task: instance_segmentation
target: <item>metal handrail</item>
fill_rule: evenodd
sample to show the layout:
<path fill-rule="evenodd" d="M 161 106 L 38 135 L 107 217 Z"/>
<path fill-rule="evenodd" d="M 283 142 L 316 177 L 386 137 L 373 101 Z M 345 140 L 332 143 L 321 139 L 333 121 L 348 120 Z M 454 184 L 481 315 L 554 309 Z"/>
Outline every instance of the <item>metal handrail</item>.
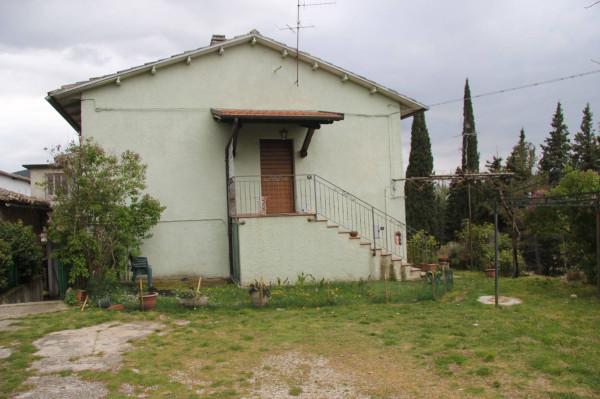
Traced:
<path fill-rule="evenodd" d="M 243 175 L 229 178 L 228 197 L 230 202 L 231 217 L 260 216 L 274 213 L 269 211 L 274 204 L 269 204 L 269 196 L 263 196 L 263 190 L 267 191 L 273 197 L 293 195 L 293 210 L 284 213 L 296 213 L 313 214 L 317 217 L 321 216 L 341 227 L 350 231 L 355 231 L 360 238 L 369 242 L 374 253 L 379 249 L 403 258 L 406 237 L 402 237 L 404 231 L 415 232 L 404 223 L 328 180 L 314 174 L 297 174 L 293 175 Z"/>

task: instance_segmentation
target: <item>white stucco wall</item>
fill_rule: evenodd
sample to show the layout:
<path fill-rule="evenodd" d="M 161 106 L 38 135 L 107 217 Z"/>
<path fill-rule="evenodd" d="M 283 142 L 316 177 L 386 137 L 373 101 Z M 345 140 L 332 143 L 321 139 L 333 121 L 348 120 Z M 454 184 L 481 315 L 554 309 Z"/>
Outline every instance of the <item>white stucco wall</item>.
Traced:
<path fill-rule="evenodd" d="M 0 187 L 11 191 L 25 195 L 31 195 L 31 191 L 29 182 L 19 178 L 15 177 L 7 176 L 0 173 Z"/>
<path fill-rule="evenodd" d="M 235 162 L 236 175 L 259 174 L 258 142 L 262 138 L 279 138 L 279 130 L 285 126 L 294 142 L 296 173 L 312 173 L 320 175 L 404 221 L 403 193 L 401 189 L 392 190 L 391 178 L 403 177 L 399 106 L 391 100 L 352 83 L 342 83 L 340 79 L 322 70 L 312 71 L 308 65 L 301 64 L 300 87 L 296 86 L 295 60 L 290 57 L 283 59 L 279 53 L 263 46 L 246 44 L 227 49 L 223 55 L 212 54 L 193 60 L 189 66 L 183 63 L 157 70 L 156 75 L 146 74 L 122 80 L 120 86 L 110 85 L 90 90 L 82 94 L 82 124 L 84 137 L 92 137 L 111 152 L 118 153 L 128 149 L 138 152 L 148 165 L 148 192 L 158 198 L 167 208 L 151 239 L 144 244 L 143 253 L 149 255 L 157 276 L 177 274 L 200 274 L 213 277 L 229 275 L 226 220 L 225 147 L 231 135 L 231 125 L 213 121 L 209 108 L 245 108 L 325 110 L 345 113 L 345 120 L 331 125 L 324 125 L 314 136 L 306 159 L 298 155 L 306 129 L 281 125 L 244 125 L 241 130 Z"/>
<path fill-rule="evenodd" d="M 275 282 L 279 278 L 294 283 L 300 273 L 310 274 L 317 279 L 348 281 L 361 279 L 376 278 L 378 272 L 369 247 L 360 245 L 360 240 L 349 239 L 347 234 L 338 234 L 338 229 L 326 227 L 324 222 L 309 222 L 307 216 L 286 217 L 243 218 L 239 227 L 241 283 L 246 285 L 255 280 L 261 280 Z"/>

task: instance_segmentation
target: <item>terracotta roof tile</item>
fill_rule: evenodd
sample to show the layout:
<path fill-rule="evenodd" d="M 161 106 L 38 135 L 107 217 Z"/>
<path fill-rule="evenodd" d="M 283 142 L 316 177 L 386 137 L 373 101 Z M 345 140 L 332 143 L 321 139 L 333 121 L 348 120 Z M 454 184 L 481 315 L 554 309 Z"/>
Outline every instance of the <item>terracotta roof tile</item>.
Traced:
<path fill-rule="evenodd" d="M 225 109 L 217 108 L 211 110 L 214 117 L 220 119 L 238 118 L 242 119 L 246 118 L 251 119 L 274 120 L 318 120 L 337 121 L 345 119 L 343 113 L 323 111 L 301 110 L 270 110 L 248 109 Z"/>
<path fill-rule="evenodd" d="M 0 202 L 4 203 L 15 204 L 31 205 L 36 207 L 49 209 L 51 204 L 47 201 L 39 199 L 18 193 L 2 188 L 0 188 Z"/>

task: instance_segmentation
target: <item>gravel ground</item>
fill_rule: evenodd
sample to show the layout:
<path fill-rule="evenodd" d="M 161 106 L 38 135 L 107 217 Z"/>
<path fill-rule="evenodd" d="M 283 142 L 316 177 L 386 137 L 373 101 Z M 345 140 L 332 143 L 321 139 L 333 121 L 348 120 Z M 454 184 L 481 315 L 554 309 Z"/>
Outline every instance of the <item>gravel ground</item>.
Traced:
<path fill-rule="evenodd" d="M 282 354 L 267 357 L 259 370 L 249 382 L 254 385 L 253 392 L 246 398 L 296 398 L 305 399 L 324 398 L 331 399 L 354 398 L 370 398 L 360 393 L 358 388 L 353 383 L 353 376 L 339 371 L 332 367 L 327 359 L 321 356 L 304 354 L 297 352 L 287 352 Z"/>

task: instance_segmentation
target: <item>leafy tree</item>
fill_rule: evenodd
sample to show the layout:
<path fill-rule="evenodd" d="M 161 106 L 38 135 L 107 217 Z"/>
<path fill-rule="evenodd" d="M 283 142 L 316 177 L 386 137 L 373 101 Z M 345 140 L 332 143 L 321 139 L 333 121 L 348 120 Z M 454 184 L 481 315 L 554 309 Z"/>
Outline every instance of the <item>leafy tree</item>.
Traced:
<path fill-rule="evenodd" d="M 589 282 L 596 282 L 595 243 L 595 209 L 591 206 L 588 207 L 561 207 L 555 212 L 557 216 L 554 227 L 565 233 L 565 250 L 568 257 L 565 263 L 569 266 L 575 266 L 585 271 Z M 600 175 L 596 172 L 591 170 L 585 171 L 577 171 L 573 170 L 567 172 L 558 185 L 550 191 L 550 196 L 576 196 L 582 194 L 600 192 Z"/>
<path fill-rule="evenodd" d="M 479 158 L 477 134 L 470 89 L 468 78 L 465 84 L 464 92 L 463 109 L 462 154 L 462 158 L 461 169 L 467 173 L 474 173 L 479 171 Z"/>
<path fill-rule="evenodd" d="M 564 121 L 564 117 L 562 107 L 559 101 L 551 124 L 553 129 L 545 140 L 545 145 L 541 144 L 542 152 L 542 157 L 540 161 L 540 169 L 547 177 L 550 184 L 554 185 L 558 183 L 563 175 L 566 168 L 570 160 L 570 144 L 568 136 L 569 134 L 568 129 Z"/>
<path fill-rule="evenodd" d="M 159 220 L 161 212 L 165 209 L 159 201 L 144 193 L 146 168 L 138 154 L 127 150 L 118 157 L 107 153 L 97 144 L 90 140 L 86 140 L 79 145 L 73 142 L 63 151 L 58 150 L 54 160 L 64 173 L 67 183 L 65 187 L 59 187 L 56 194 L 51 223 L 49 227 L 49 235 L 55 246 L 55 256 L 64 263 L 71 266 L 69 280 L 73 283 L 91 276 L 100 278 L 109 271 L 120 270 L 125 267 L 129 253 L 139 250 L 142 240 L 150 236 L 150 230 Z"/>
<path fill-rule="evenodd" d="M 11 260 L 10 264 L 16 266 L 17 279 L 16 283 L 26 283 L 33 277 L 40 274 L 42 265 L 43 255 L 42 249 L 37 237 L 31 226 L 24 225 L 22 222 L 13 223 L 9 222 L 0 222 L 0 242 L 5 242 L 8 246 Z"/>
<path fill-rule="evenodd" d="M 435 196 L 433 183 L 428 181 L 407 181 L 405 186 L 406 202 L 407 225 L 417 230 L 424 230 L 431 233 L 434 230 L 436 222 L 435 205 Z M 411 146 L 408 165 L 406 173 L 406 178 L 417 177 L 424 177 L 433 175 L 433 157 L 431 151 L 431 144 L 425 120 L 425 114 L 422 112 L 414 115 L 411 132 Z"/>
<path fill-rule="evenodd" d="M 594 132 L 592 120 L 593 116 L 588 102 L 583 111 L 583 116 L 579 132 L 575 134 L 572 150 L 572 163 L 574 168 L 581 170 L 600 170 L 600 148 L 598 143 L 598 139 Z"/>

